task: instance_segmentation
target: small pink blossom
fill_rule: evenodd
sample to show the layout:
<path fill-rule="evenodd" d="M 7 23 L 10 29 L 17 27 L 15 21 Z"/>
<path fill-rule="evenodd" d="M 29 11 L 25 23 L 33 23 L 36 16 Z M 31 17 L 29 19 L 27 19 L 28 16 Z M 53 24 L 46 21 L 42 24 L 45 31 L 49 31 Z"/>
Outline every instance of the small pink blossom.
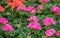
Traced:
<path fill-rule="evenodd" d="M 19 6 L 18 8 L 17 6 L 17 10 L 24 11 L 26 10 L 26 7 Z"/>
<path fill-rule="evenodd" d="M 29 16 L 31 17 L 27 19 L 27 21 L 32 22 L 37 22 L 38 20 L 39 19 L 35 16 Z"/>
<path fill-rule="evenodd" d="M 48 0 L 40 0 L 41 3 L 48 3 L 50 1 Z"/>
<path fill-rule="evenodd" d="M 59 7 L 57 6 L 53 6 L 51 9 L 52 12 L 56 12 Z"/>
<path fill-rule="evenodd" d="M 8 22 L 9 21 L 5 18 L 0 18 L 0 24 L 7 24 Z"/>
<path fill-rule="evenodd" d="M 33 6 L 28 6 L 26 9 L 27 12 L 29 12 L 35 7 Z"/>
<path fill-rule="evenodd" d="M 13 29 L 12 25 L 7 24 L 2 26 L 2 31 L 8 31 L 12 32 L 13 30 Z"/>
<path fill-rule="evenodd" d="M 39 5 L 38 8 L 39 10 L 43 10 L 45 8 L 41 5 Z"/>
<path fill-rule="evenodd" d="M 31 14 L 36 14 L 36 10 L 34 6 L 29 6 L 26 8 L 26 12 L 29 12 Z"/>
<path fill-rule="evenodd" d="M 60 37 L 60 31 L 58 31 L 57 34 L 58 37 Z"/>
<path fill-rule="evenodd" d="M 31 22 L 33 23 L 28 23 L 30 24 L 26 27 L 33 29 L 34 30 L 41 30 L 42 29 L 39 23 L 37 22 Z"/>
<path fill-rule="evenodd" d="M 56 10 L 56 15 L 59 15 L 60 17 L 60 8 Z"/>
<path fill-rule="evenodd" d="M 49 26 L 52 24 L 55 24 L 55 22 L 53 18 L 47 18 L 49 17 L 46 18 L 42 21 L 44 25 Z"/>
<path fill-rule="evenodd" d="M 55 12 L 55 14 L 60 16 L 60 8 L 57 6 L 53 6 L 51 9 L 52 12 Z"/>
<path fill-rule="evenodd" d="M 31 10 L 30 14 L 36 14 L 36 9 L 35 8 Z"/>
<path fill-rule="evenodd" d="M 45 33 L 47 37 L 52 36 L 55 34 L 55 30 L 54 29 L 50 29 L 45 32 Z"/>

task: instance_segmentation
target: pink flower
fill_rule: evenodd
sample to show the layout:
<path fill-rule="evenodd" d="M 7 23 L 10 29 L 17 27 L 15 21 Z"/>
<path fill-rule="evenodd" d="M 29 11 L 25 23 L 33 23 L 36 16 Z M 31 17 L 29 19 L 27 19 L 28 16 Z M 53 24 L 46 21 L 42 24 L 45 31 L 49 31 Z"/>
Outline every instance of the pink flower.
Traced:
<path fill-rule="evenodd" d="M 43 10 L 44 9 L 42 5 L 39 5 L 38 8 L 39 10 Z"/>
<path fill-rule="evenodd" d="M 7 24 L 8 22 L 9 21 L 5 18 L 0 18 L 0 24 Z"/>
<path fill-rule="evenodd" d="M 59 7 L 57 6 L 53 6 L 51 9 L 52 12 L 56 12 Z"/>
<path fill-rule="evenodd" d="M 8 31 L 12 32 L 13 30 L 12 26 L 8 24 L 2 26 L 2 31 Z"/>
<path fill-rule="evenodd" d="M 30 14 L 36 14 L 36 9 L 35 8 L 31 10 Z"/>
<path fill-rule="evenodd" d="M 44 25 L 49 26 L 52 24 L 55 24 L 55 22 L 53 18 L 47 18 L 49 17 L 46 18 L 42 21 Z"/>
<path fill-rule="evenodd" d="M 41 3 L 48 3 L 50 1 L 48 0 L 40 0 Z"/>
<path fill-rule="evenodd" d="M 25 11 L 26 9 L 27 8 L 20 6 L 16 8 L 18 9 L 16 10 Z"/>
<path fill-rule="evenodd" d="M 33 23 L 28 23 L 30 24 L 26 27 L 33 29 L 34 30 L 41 30 L 42 29 L 39 23 L 37 22 L 31 22 Z"/>
<path fill-rule="evenodd" d="M 32 22 L 37 22 L 38 20 L 39 19 L 35 16 L 29 16 L 31 17 L 27 19 L 27 21 Z"/>
<path fill-rule="evenodd" d="M 47 37 L 49 36 L 53 36 L 55 34 L 55 30 L 54 29 L 50 29 L 45 32 L 45 33 Z"/>
<path fill-rule="evenodd" d="M 60 8 L 57 6 L 53 6 L 51 9 L 52 12 L 55 12 L 56 15 L 60 15 Z"/>
<path fill-rule="evenodd" d="M 59 7 L 56 11 L 56 15 L 59 15 L 60 17 L 60 9 Z"/>
<path fill-rule="evenodd" d="M 60 31 L 58 31 L 57 34 L 58 37 L 60 37 Z"/>
<path fill-rule="evenodd" d="M 36 14 L 36 10 L 34 6 L 29 6 L 26 8 L 26 12 L 29 12 L 31 14 Z"/>
<path fill-rule="evenodd" d="M 29 12 L 33 9 L 31 8 L 34 8 L 34 6 L 28 6 L 26 9 L 27 12 Z"/>

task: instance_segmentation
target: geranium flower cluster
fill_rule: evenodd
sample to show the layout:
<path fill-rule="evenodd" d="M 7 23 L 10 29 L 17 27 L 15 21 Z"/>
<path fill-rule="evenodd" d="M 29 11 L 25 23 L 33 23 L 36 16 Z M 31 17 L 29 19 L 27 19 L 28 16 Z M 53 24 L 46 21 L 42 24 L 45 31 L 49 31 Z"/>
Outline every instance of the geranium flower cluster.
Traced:
<path fill-rule="evenodd" d="M 18 5 L 17 10 L 22 11 L 26 11 L 26 7 L 24 6 L 19 6 Z"/>
<path fill-rule="evenodd" d="M 55 29 L 50 29 L 45 32 L 46 36 L 46 37 L 53 36 L 55 33 L 56 32 Z"/>
<path fill-rule="evenodd" d="M 57 6 L 53 6 L 51 9 L 51 11 L 55 13 L 55 14 L 60 16 L 60 8 Z"/>
<path fill-rule="evenodd" d="M 0 24 L 2 24 L 2 31 L 7 31 L 12 32 L 13 30 L 13 29 L 12 25 L 9 24 L 7 19 L 5 18 L 0 18 Z"/>
<path fill-rule="evenodd" d="M 55 24 L 55 22 L 53 18 L 46 17 L 43 21 L 42 21 L 45 26 L 49 26 L 53 24 Z"/>
<path fill-rule="evenodd" d="M 38 19 L 35 15 L 36 13 L 36 9 L 32 6 L 28 6 L 26 11 L 30 13 L 30 14 L 34 14 L 31 16 L 29 16 L 31 17 L 26 20 L 29 22 L 29 23 L 27 27 L 32 29 L 35 30 L 41 30 L 42 29 L 40 23 L 39 24 Z"/>
<path fill-rule="evenodd" d="M 56 34 L 59 38 L 60 36 L 60 32 L 59 30 Z"/>
<path fill-rule="evenodd" d="M 38 5 L 38 7 L 36 7 L 40 10 L 43 10 L 44 9 L 43 5 Z"/>
<path fill-rule="evenodd" d="M 26 8 L 26 12 L 29 12 L 31 14 L 36 14 L 36 10 L 34 6 L 29 6 Z"/>
<path fill-rule="evenodd" d="M 13 8 L 15 8 L 19 6 L 24 6 L 24 4 L 22 4 L 26 1 L 24 0 L 8 0 L 8 1 L 7 5 Z"/>
<path fill-rule="evenodd" d="M 29 16 L 31 17 L 27 19 L 27 21 L 32 22 L 38 22 L 38 18 L 35 16 Z"/>
<path fill-rule="evenodd" d="M 7 24 L 8 24 L 8 22 L 6 18 L 0 18 L 0 24 L 4 24 L 2 25 Z"/>
<path fill-rule="evenodd" d="M 40 25 L 40 23 L 36 22 L 33 22 L 29 23 L 27 27 L 32 29 L 35 30 L 41 30 L 42 29 Z"/>

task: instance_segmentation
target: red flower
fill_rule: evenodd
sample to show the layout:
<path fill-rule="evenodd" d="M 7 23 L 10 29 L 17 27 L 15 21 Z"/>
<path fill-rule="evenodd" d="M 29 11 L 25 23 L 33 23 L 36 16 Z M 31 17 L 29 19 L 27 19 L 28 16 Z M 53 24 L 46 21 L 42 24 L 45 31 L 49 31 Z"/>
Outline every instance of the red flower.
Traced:
<path fill-rule="evenodd" d="M 24 4 L 22 4 L 26 1 L 24 0 L 8 0 L 8 6 L 13 7 L 11 8 L 15 8 L 19 6 L 24 6 Z"/>
<path fill-rule="evenodd" d="M 0 12 L 3 12 L 4 10 L 4 9 L 0 4 Z"/>

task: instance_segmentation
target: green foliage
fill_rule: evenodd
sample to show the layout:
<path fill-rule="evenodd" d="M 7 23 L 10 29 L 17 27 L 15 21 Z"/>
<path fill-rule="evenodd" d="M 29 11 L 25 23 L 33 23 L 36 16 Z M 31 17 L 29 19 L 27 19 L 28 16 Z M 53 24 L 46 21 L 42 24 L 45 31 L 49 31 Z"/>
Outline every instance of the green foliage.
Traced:
<path fill-rule="evenodd" d="M 5 8 L 5 11 L 1 13 L 0 13 L 2 16 L 3 17 L 7 18 L 9 22 L 13 27 L 14 28 L 14 32 L 10 33 L 10 36 L 8 37 L 13 38 L 28 38 L 26 37 L 30 38 L 28 36 L 28 32 L 31 32 L 31 31 L 28 27 L 27 29 L 28 22 L 26 21 L 28 17 L 29 19 L 30 15 L 30 14 L 26 12 L 17 11 L 16 9 L 12 9 L 6 5 L 8 4 L 4 2 L 5 1 L 0 0 L 0 4 Z M 50 0 L 50 2 L 43 6 L 45 7 L 41 14 L 37 14 L 41 12 L 42 11 L 38 11 L 36 15 L 39 20 L 39 24 L 40 22 L 43 29 L 40 31 L 36 31 L 36 34 L 32 32 L 31 36 L 31 38 L 41 38 L 43 34 L 44 36 L 45 34 L 45 32 L 46 30 L 42 22 L 42 20 L 46 17 L 50 17 L 55 18 L 53 19 L 57 22 L 59 19 L 60 21 L 60 18 L 54 14 L 55 13 L 50 12 L 51 7 L 55 5 L 60 6 L 60 0 Z M 36 7 L 40 4 L 42 4 L 38 2 L 40 1 L 36 0 L 26 0 L 25 4 L 24 2 L 25 6 L 35 6 Z M 7 36 L 1 29 L 1 25 L 0 27 L 0 38 L 7 38 Z M 60 30 L 60 27 L 58 23 L 56 25 L 52 25 L 51 28 L 53 28 L 57 31 Z M 12 13 L 13 13 L 13 14 L 12 15 Z"/>

